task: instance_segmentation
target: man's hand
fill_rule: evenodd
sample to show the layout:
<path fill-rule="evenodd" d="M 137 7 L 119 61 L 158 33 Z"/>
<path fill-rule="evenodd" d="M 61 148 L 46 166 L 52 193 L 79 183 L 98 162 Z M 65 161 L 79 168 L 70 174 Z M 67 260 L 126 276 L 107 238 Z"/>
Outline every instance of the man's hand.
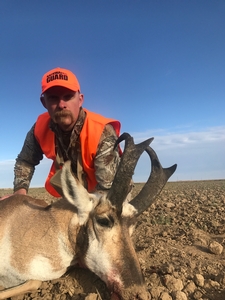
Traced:
<path fill-rule="evenodd" d="M 12 194 L 9 194 L 1 197 L 0 200 L 0 201 L 5 199 L 13 195 L 18 194 L 26 195 L 27 193 L 26 189 L 22 189 L 24 188 L 18 190 Z"/>

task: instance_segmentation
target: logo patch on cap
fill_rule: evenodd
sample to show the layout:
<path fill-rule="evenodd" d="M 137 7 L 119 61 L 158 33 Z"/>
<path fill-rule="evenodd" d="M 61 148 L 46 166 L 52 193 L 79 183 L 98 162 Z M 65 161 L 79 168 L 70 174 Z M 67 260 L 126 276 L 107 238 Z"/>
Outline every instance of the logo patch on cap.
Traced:
<path fill-rule="evenodd" d="M 48 75 L 47 74 L 46 81 L 48 83 L 55 80 L 64 80 L 68 81 L 68 77 L 67 74 L 59 71 L 58 72 L 54 72 Z"/>

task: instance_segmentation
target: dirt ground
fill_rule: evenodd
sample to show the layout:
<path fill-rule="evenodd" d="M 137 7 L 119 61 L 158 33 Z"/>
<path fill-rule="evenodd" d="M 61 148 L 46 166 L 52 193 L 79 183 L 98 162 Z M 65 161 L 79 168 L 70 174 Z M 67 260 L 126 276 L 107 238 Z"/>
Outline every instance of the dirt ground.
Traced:
<path fill-rule="evenodd" d="M 167 184 L 155 203 L 138 218 L 136 229 L 133 238 L 148 289 L 152 300 L 182 300 L 189 299 L 212 300 L 225 300 L 225 184 L 225 180 L 209 181 L 171 182 Z M 37 292 L 18 297 L 13 297 L 12 300 L 32 299 L 61 300 L 108 300 L 110 297 L 105 285 L 98 277 L 87 270 L 77 269 L 59 279 L 43 283 Z M 29 194 L 48 201 L 52 200 L 43 189 L 30 189 Z M 141 190 L 142 184 L 136 184 L 134 194 Z M 9 190 L 0 190 L 0 196 L 10 192 Z"/>

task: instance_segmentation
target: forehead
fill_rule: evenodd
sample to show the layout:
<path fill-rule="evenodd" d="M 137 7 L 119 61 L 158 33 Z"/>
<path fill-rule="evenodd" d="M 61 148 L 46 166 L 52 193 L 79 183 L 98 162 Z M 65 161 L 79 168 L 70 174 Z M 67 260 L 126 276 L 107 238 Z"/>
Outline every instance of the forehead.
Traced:
<path fill-rule="evenodd" d="M 50 88 L 45 92 L 45 95 L 57 95 L 70 94 L 74 94 L 77 93 L 67 88 L 60 86 L 55 86 Z"/>

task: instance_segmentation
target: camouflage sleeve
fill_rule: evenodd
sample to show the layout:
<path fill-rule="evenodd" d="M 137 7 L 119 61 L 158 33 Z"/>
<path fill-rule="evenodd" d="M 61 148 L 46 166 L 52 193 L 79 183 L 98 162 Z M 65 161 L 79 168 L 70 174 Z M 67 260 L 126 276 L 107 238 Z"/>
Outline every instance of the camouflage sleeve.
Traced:
<path fill-rule="evenodd" d="M 95 174 L 98 184 L 96 188 L 98 190 L 105 190 L 110 189 L 113 180 L 118 166 L 119 164 L 120 158 L 118 150 L 118 148 L 114 151 L 113 152 L 114 145 L 118 137 L 115 132 L 114 127 L 113 129 L 112 125 L 108 124 L 109 125 L 106 125 L 100 140 L 94 162 L 95 170 Z"/>
<path fill-rule="evenodd" d="M 29 132 L 28 132 L 24 142 L 24 144 L 21 151 L 16 160 L 16 161 L 14 169 L 14 192 L 22 188 L 26 189 L 28 191 L 29 186 L 35 169 L 35 166 L 38 165 L 43 158 L 43 153 L 40 146 L 37 141 L 34 135 L 34 132 L 35 124 L 34 124 Z"/>

